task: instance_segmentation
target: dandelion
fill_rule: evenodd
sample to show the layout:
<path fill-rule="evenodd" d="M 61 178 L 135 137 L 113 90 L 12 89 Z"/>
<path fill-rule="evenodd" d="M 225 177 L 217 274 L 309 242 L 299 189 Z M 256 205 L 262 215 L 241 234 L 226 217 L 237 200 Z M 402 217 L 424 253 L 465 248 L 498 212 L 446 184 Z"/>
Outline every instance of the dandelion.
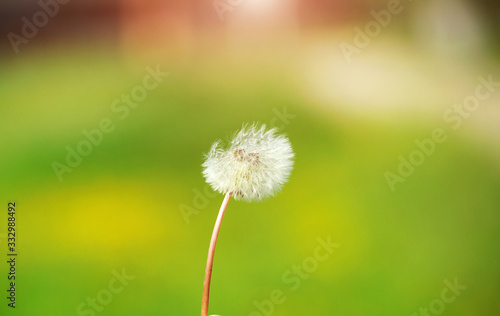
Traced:
<path fill-rule="evenodd" d="M 272 196 L 281 189 L 284 183 L 288 181 L 289 176 L 293 168 L 293 160 L 294 156 L 291 145 L 287 137 L 276 134 L 277 128 L 267 130 L 265 125 L 260 126 L 254 125 L 245 125 L 234 137 L 231 142 L 225 145 L 218 141 L 213 144 L 203 164 L 203 174 L 209 184 L 217 191 L 226 195 L 220 209 L 211 238 L 206 268 L 202 304 L 201 316 L 208 316 L 209 293 L 215 248 L 220 227 L 227 206 L 231 197 L 249 202 L 256 201 Z"/>

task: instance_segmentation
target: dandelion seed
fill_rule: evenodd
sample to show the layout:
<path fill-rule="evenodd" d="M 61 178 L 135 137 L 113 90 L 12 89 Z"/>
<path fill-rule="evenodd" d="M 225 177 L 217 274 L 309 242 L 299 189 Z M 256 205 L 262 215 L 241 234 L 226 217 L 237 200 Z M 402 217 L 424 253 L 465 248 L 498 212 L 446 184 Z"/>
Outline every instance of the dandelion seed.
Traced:
<path fill-rule="evenodd" d="M 266 198 L 275 194 L 288 179 L 293 167 L 293 152 L 289 141 L 284 135 L 276 135 L 276 129 L 266 130 L 265 124 L 260 127 L 254 126 L 244 126 L 235 136 L 233 140 L 224 148 L 219 141 L 214 143 L 210 151 L 206 156 L 203 173 L 208 183 L 217 191 L 224 194 L 231 193 L 237 199 L 241 199 L 249 202 Z"/>

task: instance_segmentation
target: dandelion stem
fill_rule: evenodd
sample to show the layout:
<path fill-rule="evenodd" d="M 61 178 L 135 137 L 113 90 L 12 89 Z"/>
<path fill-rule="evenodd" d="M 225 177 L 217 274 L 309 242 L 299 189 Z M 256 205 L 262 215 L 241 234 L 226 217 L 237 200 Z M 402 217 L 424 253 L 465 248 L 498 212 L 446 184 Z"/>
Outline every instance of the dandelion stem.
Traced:
<path fill-rule="evenodd" d="M 217 240 L 220 228 L 224 214 L 228 204 L 231 197 L 231 193 L 227 193 L 221 206 L 213 231 L 210 243 L 205 273 L 203 293 L 202 301 L 202 305 L 201 316 L 208 316 L 209 296 L 213 262 Z"/>

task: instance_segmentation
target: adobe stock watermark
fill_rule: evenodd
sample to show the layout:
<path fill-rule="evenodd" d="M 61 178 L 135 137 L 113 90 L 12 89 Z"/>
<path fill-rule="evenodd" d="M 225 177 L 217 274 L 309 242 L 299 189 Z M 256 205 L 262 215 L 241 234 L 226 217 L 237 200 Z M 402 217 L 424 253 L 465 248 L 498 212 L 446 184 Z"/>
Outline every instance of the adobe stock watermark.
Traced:
<path fill-rule="evenodd" d="M 50 19 L 54 17 L 59 13 L 61 5 L 64 5 L 70 2 L 70 0 L 40 0 L 37 2 L 40 9 L 36 12 L 35 12 L 31 18 L 24 16 L 21 19 L 22 25 L 20 35 L 13 32 L 8 33 L 7 37 L 16 55 L 19 51 L 19 46 L 28 44 L 30 39 L 32 39 L 38 34 L 40 29 L 44 28 L 48 24 Z"/>
<path fill-rule="evenodd" d="M 439 315 L 443 313 L 446 309 L 446 305 L 454 302 L 461 294 L 467 287 L 467 286 L 459 284 L 457 278 L 455 278 L 453 283 L 446 279 L 444 281 L 445 287 L 441 290 L 440 297 L 433 300 L 425 307 L 420 307 L 418 311 L 411 314 L 411 316 L 422 316 Z"/>
<path fill-rule="evenodd" d="M 95 128 L 89 130 L 85 129 L 82 132 L 83 138 L 73 147 L 69 145 L 65 147 L 67 153 L 63 163 L 56 161 L 52 162 L 52 168 L 59 181 L 62 182 L 64 173 L 72 173 L 82 162 L 84 157 L 88 157 L 92 153 L 94 149 L 102 143 L 106 135 L 114 131 L 116 126 L 111 118 L 102 118 Z M 122 121 L 129 117 L 131 111 L 137 108 L 147 97 L 149 93 L 158 87 L 169 74 L 160 70 L 160 65 L 157 65 L 155 69 L 149 66 L 145 68 L 147 73 L 143 78 L 140 84 L 131 89 L 130 93 L 122 95 L 111 103 L 110 107 L 110 111 L 116 115 L 118 119 Z"/>
<path fill-rule="evenodd" d="M 126 273 L 125 268 L 122 268 L 121 273 L 120 273 L 113 269 L 111 272 L 113 276 L 105 287 L 96 293 L 95 297 L 88 296 L 85 301 L 78 305 L 76 309 L 76 314 L 80 316 L 94 316 L 98 313 L 103 311 L 113 300 L 116 295 L 120 294 L 129 283 L 131 281 L 135 279 L 135 276 L 129 275 Z"/>
<path fill-rule="evenodd" d="M 314 250 L 311 256 L 307 257 L 299 264 L 292 265 L 290 269 L 286 270 L 282 275 L 281 279 L 286 288 L 277 288 L 271 291 L 267 299 L 260 301 L 255 300 L 253 303 L 255 309 L 247 316 L 271 316 L 275 311 L 278 306 L 284 304 L 287 299 L 287 291 L 291 292 L 296 291 L 301 287 L 303 281 L 307 280 L 318 268 L 320 263 L 329 259 L 340 245 L 331 241 L 331 235 L 326 238 L 319 237 L 316 239 L 318 244 Z"/>
<path fill-rule="evenodd" d="M 186 224 L 191 224 L 191 217 L 194 216 L 199 215 L 203 210 L 207 208 L 210 203 L 210 201 L 219 196 L 219 193 L 213 192 L 207 183 L 202 190 L 195 188 L 193 190 L 194 195 L 191 204 L 180 203 L 178 208 Z M 279 109 L 275 108 L 272 109 L 274 116 L 270 119 L 269 124 L 270 127 L 275 127 L 281 130 L 285 129 L 285 127 L 291 123 L 291 122 L 297 115 L 289 113 L 286 106 L 280 111 Z M 282 124 L 278 126 L 278 124 Z"/>
<path fill-rule="evenodd" d="M 291 120 L 295 119 L 297 115 L 295 114 L 288 113 L 287 107 L 285 106 L 280 110 L 276 108 L 273 108 L 272 111 L 274 115 L 269 122 L 269 126 L 273 128 L 275 127 L 281 130 L 285 129 L 291 122 Z M 278 127 L 277 124 L 282 124 Z"/>
<path fill-rule="evenodd" d="M 355 33 L 352 44 L 348 43 L 344 41 L 339 44 L 339 46 L 347 62 L 352 63 L 352 54 L 359 54 L 371 44 L 372 40 L 380 34 L 384 29 L 388 27 L 393 20 L 393 16 L 400 14 L 404 8 L 400 0 L 389 0 L 386 8 L 378 11 L 372 10 L 371 9 L 370 14 L 373 18 L 371 21 L 367 22 L 363 28 L 358 27 L 354 27 L 354 31 Z"/>
<path fill-rule="evenodd" d="M 220 194 L 211 190 L 210 185 L 206 184 L 204 187 L 203 191 L 196 188 L 193 188 L 194 195 L 191 204 L 189 205 L 182 203 L 178 206 L 181 213 L 186 224 L 191 224 L 191 216 L 197 215 L 211 203 L 209 202 Z"/>
<path fill-rule="evenodd" d="M 408 155 L 400 155 L 398 158 L 399 163 L 396 172 L 386 171 L 384 177 L 391 191 L 395 192 L 397 184 L 405 182 L 414 173 L 417 168 L 423 165 L 427 158 L 434 154 L 438 144 L 444 143 L 448 138 L 448 134 L 445 129 L 437 127 L 433 130 L 430 136 L 421 140 L 417 138 L 414 142 L 417 147 Z M 495 93 L 497 88 L 500 88 L 500 81 L 494 81 L 491 74 L 486 79 L 483 75 L 478 77 L 478 83 L 473 93 L 468 96 L 460 103 L 455 104 L 449 108 L 445 110 L 442 117 L 444 122 L 450 124 L 451 130 L 457 130 L 462 126 L 465 120 L 471 117 L 473 113 L 479 109 L 482 102 L 487 100 Z"/>
<path fill-rule="evenodd" d="M 227 12 L 231 12 L 233 11 L 245 1 L 246 0 L 214 0 L 212 3 L 213 7 L 216 12 L 218 16 L 220 21 L 224 21 L 225 19 L 225 15 Z"/>

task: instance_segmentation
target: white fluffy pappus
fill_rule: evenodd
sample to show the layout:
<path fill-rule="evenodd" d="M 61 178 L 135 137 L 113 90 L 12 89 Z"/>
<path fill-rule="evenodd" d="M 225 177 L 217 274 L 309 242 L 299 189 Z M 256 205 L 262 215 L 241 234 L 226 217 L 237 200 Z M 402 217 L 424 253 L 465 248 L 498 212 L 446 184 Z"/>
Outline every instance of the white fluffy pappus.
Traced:
<path fill-rule="evenodd" d="M 276 135 L 277 128 L 266 130 L 266 125 L 244 125 L 242 129 L 237 132 L 230 143 L 222 144 L 219 140 L 213 144 L 209 153 L 205 155 L 206 159 L 202 166 L 204 167 L 203 175 L 214 190 L 224 194 L 231 193 L 235 199 L 241 199 L 249 202 L 258 201 L 273 195 L 280 190 L 284 183 L 288 181 L 289 176 L 293 168 L 293 162 L 294 154 L 288 138 L 283 135 Z"/>

